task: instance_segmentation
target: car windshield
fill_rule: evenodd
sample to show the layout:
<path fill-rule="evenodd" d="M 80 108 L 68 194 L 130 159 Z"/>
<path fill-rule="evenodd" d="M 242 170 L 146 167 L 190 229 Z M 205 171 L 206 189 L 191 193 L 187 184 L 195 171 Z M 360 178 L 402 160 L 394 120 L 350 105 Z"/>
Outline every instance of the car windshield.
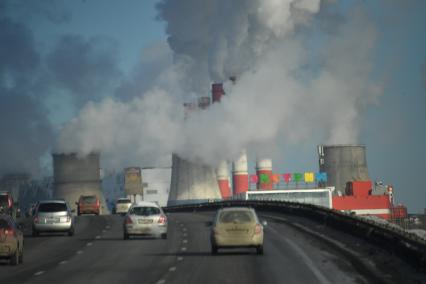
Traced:
<path fill-rule="evenodd" d="M 120 199 L 116 202 L 119 204 L 127 203 L 131 203 L 131 200 L 129 199 Z"/>
<path fill-rule="evenodd" d="M 0 229 L 8 229 L 10 227 L 7 221 L 3 219 L 0 219 Z"/>
<path fill-rule="evenodd" d="M 249 223 L 253 221 L 254 219 L 253 213 L 249 211 L 225 211 L 220 214 L 219 221 L 221 223 Z"/>
<path fill-rule="evenodd" d="M 133 207 L 130 211 L 130 213 L 131 215 L 144 216 L 159 215 L 161 211 L 160 210 L 159 208 L 155 207 Z"/>
<path fill-rule="evenodd" d="M 67 208 L 66 204 L 62 203 L 41 203 L 38 208 L 38 212 L 44 212 L 48 213 L 51 212 L 56 212 L 67 211 Z"/>
<path fill-rule="evenodd" d="M 82 200 L 83 203 L 92 204 L 96 203 L 97 199 L 96 196 L 84 196 L 83 195 Z"/>

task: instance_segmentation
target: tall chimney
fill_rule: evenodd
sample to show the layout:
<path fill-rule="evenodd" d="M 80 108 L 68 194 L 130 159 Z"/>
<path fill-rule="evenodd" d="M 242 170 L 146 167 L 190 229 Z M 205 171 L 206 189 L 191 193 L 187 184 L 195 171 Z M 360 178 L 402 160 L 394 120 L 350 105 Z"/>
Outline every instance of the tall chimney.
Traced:
<path fill-rule="evenodd" d="M 226 199 L 230 197 L 231 197 L 231 193 L 229 179 L 229 175 L 228 162 L 224 160 L 220 162 L 220 163 L 216 170 L 216 174 L 219 188 L 221 193 L 222 199 Z"/>
<path fill-rule="evenodd" d="M 233 193 L 234 195 L 239 194 L 245 192 L 247 192 L 249 187 L 248 174 L 247 156 L 245 150 L 244 150 L 236 161 L 233 162 Z"/>
<path fill-rule="evenodd" d="M 258 178 L 257 189 L 262 190 L 272 190 L 273 188 L 272 175 L 273 174 L 272 169 L 272 160 L 270 159 L 257 159 L 256 164 L 256 173 Z"/>

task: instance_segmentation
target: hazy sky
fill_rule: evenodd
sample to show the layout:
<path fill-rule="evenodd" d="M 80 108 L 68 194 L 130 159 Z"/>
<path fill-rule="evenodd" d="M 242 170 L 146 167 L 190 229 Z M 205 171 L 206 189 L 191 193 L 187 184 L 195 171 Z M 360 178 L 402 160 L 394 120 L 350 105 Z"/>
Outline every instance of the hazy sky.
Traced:
<path fill-rule="evenodd" d="M 0 172 L 28 171 L 34 174 L 51 174 L 48 156 L 66 125 L 65 139 L 71 141 L 76 133 L 92 133 L 94 128 L 102 130 L 94 135 L 111 161 L 121 160 L 113 154 L 117 146 L 123 156 L 132 156 L 133 149 L 129 147 L 139 136 L 146 140 L 137 150 L 146 158 L 141 163 L 148 163 L 159 147 L 163 152 L 177 151 L 189 157 L 199 157 L 190 150 L 198 147 L 208 154 L 201 159 L 208 159 L 219 150 L 208 143 L 212 138 L 204 133 L 208 121 L 221 117 L 231 125 L 225 131 L 220 123 L 211 125 L 213 134 L 222 135 L 231 156 L 243 145 L 259 152 L 259 146 L 273 148 L 267 155 L 273 155 L 274 167 L 278 172 L 317 171 L 316 145 L 327 143 L 361 143 L 367 145 L 367 158 L 371 179 L 394 185 L 397 201 L 406 204 L 411 212 L 419 212 L 426 208 L 426 192 L 423 188 L 426 156 L 426 51 L 426 0 L 322 1 L 320 6 L 312 5 L 318 1 L 293 1 L 297 7 L 277 13 L 269 9 L 268 1 L 242 0 L 221 7 L 221 0 L 207 1 L 179 1 L 128 0 L 42 1 L 0 0 Z M 208 94 L 211 82 L 225 78 L 233 72 L 241 75 L 240 85 L 228 86 L 231 99 L 185 127 L 179 124 L 181 113 L 172 111 L 173 103 Z M 256 5 L 263 6 L 264 15 L 259 14 L 254 22 L 246 22 L 245 13 L 254 13 Z M 126 130 L 116 121 L 125 114 L 133 112 L 146 114 L 124 116 L 124 120 L 134 120 Z M 205 140 L 175 140 L 180 134 L 205 136 Z M 233 127 L 240 126 L 239 121 L 255 128 L 256 132 L 244 129 L 238 136 Z M 82 134 L 79 146 L 94 149 L 86 135 Z M 230 115 L 231 106 L 237 106 L 239 100 L 248 104 Z M 290 94 L 286 97 L 276 97 L 273 90 Z M 93 126 L 81 128 L 86 119 L 93 121 Z M 264 109 L 253 108 L 250 103 L 266 105 Z M 276 121 L 265 127 L 265 117 Z M 287 103 L 297 107 L 299 112 L 283 105 Z M 163 3 L 159 12 L 155 7 L 158 1 Z M 264 92 L 263 98 L 249 93 Z M 255 133 L 271 139 L 254 138 Z M 133 130 L 143 125 L 140 133 Z M 119 140 L 128 135 L 133 139 Z M 267 94 L 270 85 L 271 95 Z"/>

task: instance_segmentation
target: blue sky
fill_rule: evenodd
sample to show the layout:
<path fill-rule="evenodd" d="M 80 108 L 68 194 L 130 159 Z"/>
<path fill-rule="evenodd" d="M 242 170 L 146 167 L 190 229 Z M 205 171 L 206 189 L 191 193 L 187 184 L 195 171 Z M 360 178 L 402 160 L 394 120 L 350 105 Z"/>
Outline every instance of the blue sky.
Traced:
<path fill-rule="evenodd" d="M 38 0 L 29 5 L 27 1 L 4 2 L 9 8 L 1 17 L 9 19 L 8 25 L 12 28 L 12 23 L 19 23 L 28 31 L 23 40 L 34 41 L 34 56 L 39 58 L 39 63 L 35 63 L 36 69 L 43 73 L 46 65 L 53 70 L 60 59 L 52 50 L 59 48 L 66 50 L 67 39 L 63 38 L 66 35 L 78 35 L 72 42 L 80 46 L 93 44 L 94 48 L 106 57 L 92 59 L 88 54 L 87 70 L 96 70 L 107 56 L 114 58 L 106 63 L 109 69 L 103 78 L 93 78 L 93 86 L 106 85 L 101 96 L 90 97 L 90 88 L 84 88 L 82 93 L 87 92 L 87 96 L 76 99 L 75 89 L 69 87 L 72 82 L 56 83 L 54 72 L 49 71 L 52 83 L 42 76 L 30 74 L 33 86 L 41 87 L 36 91 L 33 89 L 27 97 L 29 107 L 36 96 L 42 97 L 40 109 L 32 114 L 28 121 L 36 121 L 46 112 L 53 130 L 46 130 L 40 121 L 40 131 L 46 131 L 45 135 L 37 140 L 37 153 L 44 157 L 43 151 L 49 153 L 51 146 L 42 147 L 48 144 L 43 138 L 53 140 L 62 125 L 74 117 L 82 106 L 89 100 L 99 100 L 107 96 L 113 96 L 124 80 L 139 72 L 149 79 L 149 70 L 139 70 L 152 67 L 158 62 L 153 59 L 164 54 L 167 37 L 165 31 L 166 23 L 156 19 L 157 13 L 154 5 L 159 1 L 148 0 L 140 1 L 93 0 L 77 1 L 53 0 L 40 4 Z M 376 103 L 366 109 L 362 118 L 360 142 L 367 145 L 368 164 L 371 177 L 395 186 L 397 200 L 408 205 L 410 212 L 419 212 L 426 208 L 426 191 L 423 187 L 423 175 L 426 170 L 426 126 L 426 74 L 422 71 L 426 58 L 426 1 L 383 1 L 364 1 L 363 7 L 375 27 L 378 36 L 372 64 L 375 77 L 385 82 L 383 95 L 379 97 Z M 294 153 L 286 156 L 285 162 L 278 157 L 274 160 L 278 161 L 277 170 L 283 171 L 317 170 L 317 156 L 315 147 L 309 142 L 285 151 Z M 333 9 L 344 18 L 354 7 L 357 1 L 339 1 Z M 0 168 L 0 172 L 20 168 L 18 163 Z M 9 121 L 17 118 L 12 114 L 1 113 Z M 2 103 L 7 108 L 11 100 L 5 99 Z M 16 132 L 16 137 L 20 137 L 21 133 Z M 141 61 L 150 63 L 140 65 Z M 3 148 L 2 155 L 7 157 Z M 62 39 L 63 45 L 57 45 Z M 7 57 L 0 57 L 0 62 Z M 98 82 L 104 78 L 106 82 Z"/>

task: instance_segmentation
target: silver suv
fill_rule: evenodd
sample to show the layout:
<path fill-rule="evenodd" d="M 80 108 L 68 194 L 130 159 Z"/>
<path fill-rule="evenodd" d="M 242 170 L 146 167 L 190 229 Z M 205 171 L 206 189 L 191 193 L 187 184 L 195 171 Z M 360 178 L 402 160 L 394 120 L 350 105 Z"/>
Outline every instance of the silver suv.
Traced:
<path fill-rule="evenodd" d="M 46 200 L 38 202 L 36 206 L 33 218 L 32 231 L 32 236 L 38 236 L 42 232 L 66 232 L 70 236 L 74 235 L 74 220 L 70 208 L 67 203 L 63 200 Z"/>

